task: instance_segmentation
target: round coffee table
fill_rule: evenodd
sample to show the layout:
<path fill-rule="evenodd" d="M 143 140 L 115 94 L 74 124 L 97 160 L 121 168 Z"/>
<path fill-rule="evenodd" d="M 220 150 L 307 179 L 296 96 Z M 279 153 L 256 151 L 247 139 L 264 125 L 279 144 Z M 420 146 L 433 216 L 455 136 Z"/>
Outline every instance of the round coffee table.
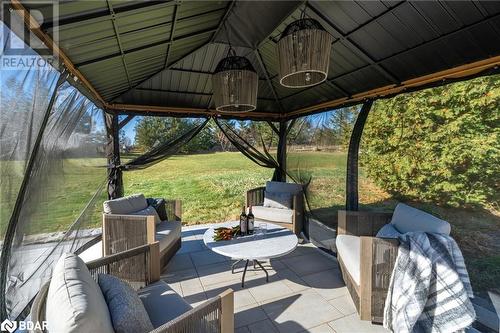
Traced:
<path fill-rule="evenodd" d="M 255 232 L 253 235 L 239 236 L 230 240 L 224 241 L 214 241 L 213 237 L 215 232 L 214 228 L 225 227 L 232 227 L 238 225 L 238 220 L 226 223 L 217 225 L 208 229 L 204 234 L 203 239 L 206 246 L 213 251 L 224 256 L 238 260 L 232 266 L 232 271 L 233 275 L 236 264 L 242 261 L 246 261 L 242 279 L 242 287 L 244 287 L 245 275 L 248 267 L 249 261 L 253 261 L 254 267 L 256 263 L 265 273 L 267 283 L 269 276 L 267 271 L 259 261 L 280 257 L 292 252 L 297 246 L 298 242 L 296 235 L 287 229 L 271 223 L 265 223 L 266 229 L 264 234 L 260 235 Z M 258 224 L 257 227 L 263 224 Z"/>

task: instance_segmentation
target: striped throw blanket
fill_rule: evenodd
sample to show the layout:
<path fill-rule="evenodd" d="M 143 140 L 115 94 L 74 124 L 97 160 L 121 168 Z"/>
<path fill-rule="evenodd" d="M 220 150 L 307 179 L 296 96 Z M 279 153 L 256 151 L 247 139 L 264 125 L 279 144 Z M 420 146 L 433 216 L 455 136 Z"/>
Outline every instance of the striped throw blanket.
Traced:
<path fill-rule="evenodd" d="M 471 285 L 462 254 L 455 241 L 450 236 L 420 232 L 407 233 L 399 237 L 400 243 L 397 259 L 391 278 L 384 311 L 384 327 L 396 333 L 413 332 L 456 332 L 464 329 L 472 324 L 475 319 L 475 312 L 471 300 L 473 296 Z"/>

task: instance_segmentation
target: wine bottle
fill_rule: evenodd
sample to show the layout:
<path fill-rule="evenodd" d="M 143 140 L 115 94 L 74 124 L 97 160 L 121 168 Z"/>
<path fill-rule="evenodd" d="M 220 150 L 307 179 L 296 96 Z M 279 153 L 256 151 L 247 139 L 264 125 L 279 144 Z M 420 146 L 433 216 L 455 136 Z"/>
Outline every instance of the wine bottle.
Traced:
<path fill-rule="evenodd" d="M 254 230 L 254 216 L 252 212 L 252 205 L 251 207 L 250 205 L 249 210 L 247 217 L 247 225 L 248 223 L 247 230 L 248 234 L 253 234 Z"/>
<path fill-rule="evenodd" d="M 246 235 L 247 233 L 247 216 L 245 212 L 245 208 L 243 205 L 242 212 L 240 215 L 240 235 Z"/>

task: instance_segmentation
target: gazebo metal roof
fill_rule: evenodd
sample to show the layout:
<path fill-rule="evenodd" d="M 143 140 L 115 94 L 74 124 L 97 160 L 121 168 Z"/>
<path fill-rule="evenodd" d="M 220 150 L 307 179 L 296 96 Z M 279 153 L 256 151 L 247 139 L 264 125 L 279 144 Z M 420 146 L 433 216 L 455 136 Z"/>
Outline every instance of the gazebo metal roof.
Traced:
<path fill-rule="evenodd" d="M 498 70 L 500 62 L 500 2 L 487 1 L 288 1 L 72 1 L 59 3 L 59 18 L 52 18 L 49 8 L 32 3 L 13 0 L 12 5 L 18 9 L 38 9 L 44 14 L 45 22 L 36 22 L 31 16 L 31 30 L 60 56 L 65 66 L 78 77 L 95 101 L 110 110 L 136 114 L 150 113 L 191 117 L 217 114 L 213 108 L 211 76 L 218 62 L 227 52 L 229 38 L 239 54 L 247 57 L 257 70 L 259 77 L 258 104 L 254 112 L 228 115 L 235 118 L 264 119 L 284 119 L 360 102 L 365 99 L 386 96 Z M 290 89 L 280 86 L 278 75 L 279 67 L 276 44 L 280 34 L 289 23 L 299 18 L 303 6 L 307 6 L 306 15 L 319 21 L 334 38 L 329 74 L 326 82 L 306 89 Z M 53 41 L 54 25 L 58 31 L 58 44 Z"/>

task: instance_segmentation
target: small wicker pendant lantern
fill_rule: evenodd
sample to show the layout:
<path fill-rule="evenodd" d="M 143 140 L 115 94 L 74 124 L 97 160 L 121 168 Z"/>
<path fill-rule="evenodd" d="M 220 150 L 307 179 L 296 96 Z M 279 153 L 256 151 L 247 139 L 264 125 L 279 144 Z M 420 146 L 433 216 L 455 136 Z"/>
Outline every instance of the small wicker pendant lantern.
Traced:
<path fill-rule="evenodd" d="M 227 57 L 221 60 L 218 64 L 212 77 L 213 94 L 216 110 L 222 112 L 248 112 L 256 109 L 257 99 L 258 75 L 251 63 L 246 57 L 236 56 L 234 49 L 230 48 Z"/>
<path fill-rule="evenodd" d="M 330 58 L 331 46 L 333 38 L 321 25 L 319 22 L 313 19 L 304 17 L 289 24 L 283 32 L 278 43 L 278 49 L 280 65 L 280 82 L 283 86 L 291 88 L 302 88 L 315 85 L 326 80 L 328 73 Z"/>

